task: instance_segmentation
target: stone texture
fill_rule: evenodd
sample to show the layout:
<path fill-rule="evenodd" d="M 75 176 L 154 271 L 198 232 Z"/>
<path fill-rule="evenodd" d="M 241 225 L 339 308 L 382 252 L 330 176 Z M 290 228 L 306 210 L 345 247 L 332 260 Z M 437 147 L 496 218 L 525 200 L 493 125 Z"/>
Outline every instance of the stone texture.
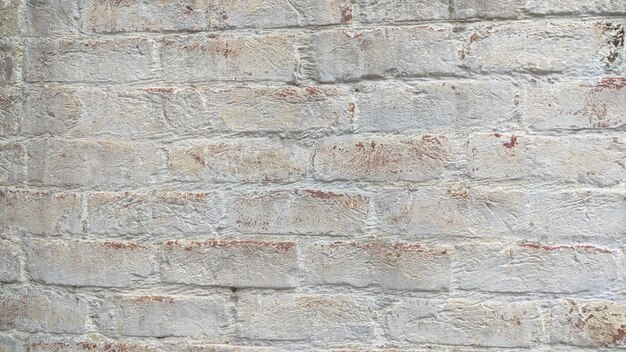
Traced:
<path fill-rule="evenodd" d="M 95 351 L 233 352 L 312 351 L 581 352 L 625 350 L 626 234 L 626 63 L 624 50 L 626 2 L 621 0 L 0 0 L 0 351 L 78 352 Z"/>

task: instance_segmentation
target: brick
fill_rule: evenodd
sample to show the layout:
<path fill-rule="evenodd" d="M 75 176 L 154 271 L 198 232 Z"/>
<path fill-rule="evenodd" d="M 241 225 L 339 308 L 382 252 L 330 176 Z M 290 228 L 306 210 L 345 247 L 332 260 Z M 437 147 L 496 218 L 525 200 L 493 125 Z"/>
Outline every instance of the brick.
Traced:
<path fill-rule="evenodd" d="M 552 193 L 537 191 L 528 195 L 528 207 L 531 211 L 527 230 L 540 236 L 585 236 L 589 238 L 621 238 L 626 232 L 623 225 L 626 221 L 626 191 L 604 191 L 579 189 L 581 190 L 564 191 Z"/>
<path fill-rule="evenodd" d="M 130 235 L 151 234 L 161 235 L 190 234 L 199 234 L 210 233 L 222 217 L 221 198 L 216 192 L 163 192 L 150 193 L 132 192 L 98 192 L 91 195 L 88 199 L 88 207 L 90 231 L 99 234 L 126 234 Z"/>
<path fill-rule="evenodd" d="M 274 34 L 270 35 L 241 36 L 237 37 L 211 35 L 197 36 L 169 36 L 164 39 L 161 51 L 161 56 L 163 67 L 163 76 L 165 80 L 175 82 L 184 81 L 188 82 L 211 81 L 250 81 L 257 80 L 291 82 L 295 81 L 298 61 L 296 57 L 296 36 L 289 34 Z"/>
<path fill-rule="evenodd" d="M 64 233 L 82 233 L 81 197 L 78 193 L 62 192 L 32 191 L 12 191 L 2 190 L 0 194 L 0 201 L 2 205 L 0 213 L 0 229 L 21 234 L 52 235 Z"/>
<path fill-rule="evenodd" d="M 57 135 L 66 133 L 75 126 L 79 119 L 80 107 L 80 102 L 76 96 L 74 90 L 55 85 L 47 85 L 45 86 L 25 89 L 21 95 L 16 95 L 7 97 L 6 115 L 10 122 L 10 134 L 23 136 L 26 135 L 40 135 L 44 134 Z"/>
<path fill-rule="evenodd" d="M 542 243 L 523 242 L 509 245 L 501 243 L 478 243 L 466 246 L 459 250 L 459 274 L 454 278 L 460 289 L 471 291 L 536 293 L 578 293 L 582 292 L 601 293 L 615 285 L 620 275 L 618 254 L 615 250 L 586 244 L 564 244 L 550 245 Z"/>
<path fill-rule="evenodd" d="M 34 141 L 27 146 L 29 159 L 27 164 L 29 181 L 36 184 L 71 187 L 109 187 L 156 183 L 161 179 L 160 173 L 166 169 L 166 159 L 164 153 L 151 143 L 137 142 L 122 142 L 107 140 L 73 140 L 45 139 Z"/>
<path fill-rule="evenodd" d="M 126 136 L 130 137 L 141 136 L 152 136 L 174 131 L 178 132 L 177 128 L 164 118 L 163 104 L 160 98 L 142 90 L 116 90 L 82 89 L 75 93 L 75 99 L 80 103 L 79 115 L 75 124 L 71 128 L 70 132 L 74 135 L 85 136 L 101 135 Z M 69 105 L 68 113 L 71 114 L 73 106 Z"/>
<path fill-rule="evenodd" d="M 115 2 L 99 0 L 81 0 L 82 28 L 92 32 L 103 33 L 153 31 L 165 31 L 184 30 L 195 31 L 208 29 L 212 9 L 209 4 L 211 0 L 203 0 L 197 1 L 187 0 L 172 2 L 153 2 L 145 3 L 135 0 L 120 2 Z"/>
<path fill-rule="evenodd" d="M 86 352 L 90 351 L 95 352 L 137 352 L 148 351 L 153 352 L 162 351 L 161 346 L 150 342 L 142 342 L 127 340 L 116 341 L 116 340 L 105 339 L 99 336 L 87 336 L 71 338 L 60 338 L 46 335 L 44 336 L 38 336 L 30 339 L 26 345 L 29 352 Z"/>
<path fill-rule="evenodd" d="M 322 82 L 351 81 L 369 78 L 394 77 L 414 77 L 440 75 L 457 75 L 462 76 L 466 74 L 459 66 L 459 60 L 456 48 L 462 44 L 450 26 L 433 27 L 427 26 L 414 26 L 410 27 L 376 29 L 353 32 L 332 30 L 318 33 L 313 36 L 311 43 L 315 74 L 315 78 Z M 439 60 L 431 60 L 435 56 Z"/>
<path fill-rule="evenodd" d="M 557 302 L 552 310 L 549 328 L 552 343 L 560 343 L 579 346 L 602 347 L 626 347 L 626 305 L 621 301 L 565 299 Z"/>
<path fill-rule="evenodd" d="M 525 119 L 531 129 L 540 131 L 553 130 L 567 130 L 590 129 L 603 130 L 623 127 L 626 123 L 626 107 L 622 103 L 626 98 L 626 77 L 606 77 L 596 81 L 583 81 L 579 80 L 553 83 L 538 83 L 528 86 Z"/>
<path fill-rule="evenodd" d="M 264 139 L 237 139 L 225 141 L 213 140 L 204 147 L 176 147 L 169 151 L 169 164 L 170 170 L 175 176 L 184 180 L 208 180 L 220 182 L 292 182 L 305 179 L 308 154 L 299 155 L 297 148 L 291 148 L 289 142 L 285 143 Z"/>
<path fill-rule="evenodd" d="M 396 243 L 392 245 L 376 242 L 362 242 L 336 241 L 334 242 L 317 242 L 304 247 L 301 261 L 306 283 L 312 285 L 347 285 L 357 287 L 365 287 L 376 286 L 382 289 L 389 289 L 423 291 L 444 291 L 449 289 L 451 277 L 450 263 L 454 248 L 447 246 L 428 247 L 413 243 Z"/>
<path fill-rule="evenodd" d="M 351 23 L 355 5 L 349 0 L 331 0 L 322 2 L 310 0 L 299 0 L 288 2 L 277 0 L 270 0 L 242 4 L 228 1 L 210 0 L 143 3 L 139 1 L 131 1 L 119 3 L 96 0 L 83 0 L 81 4 L 83 9 L 83 27 L 91 31 L 110 33 L 114 32 L 161 31 L 198 31 L 212 29 L 241 28 L 270 28 Z"/>
<path fill-rule="evenodd" d="M 507 73 L 522 71 L 534 73 L 561 73 L 567 75 L 597 75 L 618 68 L 623 59 L 621 52 L 623 44 L 614 45 L 613 40 L 621 25 L 586 22 L 550 22 L 520 23 L 484 27 L 478 26 L 463 33 L 468 37 L 458 53 L 464 67 L 474 72 Z M 525 40 L 518 40 L 521 36 Z"/>
<path fill-rule="evenodd" d="M 625 234 L 623 224 L 626 220 L 626 200 L 626 193 L 620 191 L 589 189 L 555 191 L 542 189 L 524 191 L 514 187 L 504 187 L 468 186 L 461 183 L 450 183 L 438 188 L 432 187 L 424 187 L 411 191 L 386 191 L 375 198 L 374 205 L 381 228 L 384 232 L 394 234 L 398 233 L 423 236 L 448 235 L 492 236 L 497 235 L 516 236 L 520 238 L 542 240 L 555 237 L 580 239 L 617 238 Z"/>
<path fill-rule="evenodd" d="M 157 252 L 151 245 L 132 242 L 102 241 L 62 241 L 30 240 L 25 243 L 25 250 L 27 258 L 27 269 L 31 279 L 48 284 L 52 284 L 76 286 L 125 287 L 155 272 L 155 259 Z"/>
<path fill-rule="evenodd" d="M 122 296 L 107 300 L 102 304 L 97 318 L 99 326 L 106 334 L 143 337 L 158 337 L 181 336 L 215 338 L 224 336 L 224 329 L 229 322 L 229 303 L 227 297 L 219 295 L 212 295 L 208 297 L 187 297 L 163 295 L 145 295 L 143 296 Z"/>
<path fill-rule="evenodd" d="M 23 16 L 24 20 L 22 26 L 22 34 L 29 36 L 49 36 L 61 34 L 78 34 L 79 5 L 77 1 L 43 0 L 36 1 L 26 1 L 24 4 Z"/>
<path fill-rule="evenodd" d="M 19 351 L 21 347 L 20 341 L 18 340 L 14 337 L 10 335 L 6 334 L 0 334 L 0 351 L 2 352 L 6 352 Z"/>
<path fill-rule="evenodd" d="M 298 259 L 295 242 L 276 242 L 249 240 L 176 241 L 167 241 L 163 247 L 163 254 L 162 277 L 165 282 L 201 285 L 239 287 L 282 288 L 294 287 L 297 281 Z"/>
<path fill-rule="evenodd" d="M 320 25 L 347 24 L 353 22 L 358 6 L 356 1 L 348 0 L 327 0 L 323 1 L 309 0 L 295 0 L 287 2 L 276 0 L 266 0 L 257 2 L 251 2 L 244 4 L 226 1 L 218 1 L 215 13 L 215 18 L 216 27 L 225 28 L 264 28 L 287 27 Z"/>
<path fill-rule="evenodd" d="M 366 15 L 366 22 L 372 23 L 385 22 L 398 22 L 409 21 L 432 20 L 444 20 L 449 18 L 449 2 L 445 0 L 426 1 L 426 0 L 409 1 L 401 0 L 386 0 L 382 1 L 372 0 L 366 0 L 362 10 Z"/>
<path fill-rule="evenodd" d="M 461 19 L 478 18 L 524 18 L 530 15 L 538 16 L 559 14 L 564 15 L 569 15 L 573 14 L 584 15 L 621 14 L 626 13 L 626 5 L 618 1 L 608 0 L 585 1 L 577 0 L 564 1 L 552 0 L 545 1 L 531 0 L 508 0 L 496 2 L 487 2 L 476 0 L 457 0 L 455 3 L 454 12 L 457 18 Z"/>
<path fill-rule="evenodd" d="M 25 153 L 23 145 L 16 143 L 2 143 L 0 146 L 0 170 L 0 184 L 11 185 L 18 185 L 26 180 Z"/>
<path fill-rule="evenodd" d="M 0 282 L 10 283 L 11 282 L 15 282 L 20 280 L 22 263 L 20 246 L 7 240 L 0 240 Z"/>
<path fill-rule="evenodd" d="M 472 136 L 468 147 L 469 161 L 468 165 L 470 176 L 475 179 L 490 180 L 529 180 L 543 182 L 554 182 L 580 184 L 599 186 L 609 186 L 619 184 L 626 176 L 626 172 L 622 166 L 626 160 L 625 147 L 624 141 L 617 137 L 550 137 L 515 134 L 479 134 Z"/>
<path fill-rule="evenodd" d="M 554 14 L 595 14 L 599 15 L 610 14 L 626 14 L 626 3 L 618 1 L 608 0 L 596 0 L 592 1 L 570 0 L 565 2 L 557 0 L 544 1 L 534 0 L 526 0 L 525 5 L 527 11 L 531 14 L 547 15 Z"/>
<path fill-rule="evenodd" d="M 513 191 L 496 188 L 487 189 L 476 187 L 470 187 L 461 183 L 452 183 L 437 187 L 427 187 L 419 188 L 414 191 L 395 191 L 389 190 L 378 195 L 374 203 L 381 228 L 387 233 L 427 236 L 444 235 L 476 235 L 485 236 L 489 234 L 498 234 L 522 231 L 527 224 L 523 222 L 526 211 L 523 205 L 525 201 L 524 194 L 518 190 Z"/>
<path fill-rule="evenodd" d="M 24 77 L 27 82 L 74 82 L 97 83 L 121 83 L 147 80 L 154 77 L 155 64 L 153 60 L 155 43 L 151 39 L 130 37 L 119 39 L 83 39 L 73 38 L 38 40 L 31 41 L 26 46 L 24 64 Z"/>
<path fill-rule="evenodd" d="M 448 301 L 413 298 L 405 298 L 390 308 L 386 313 L 386 326 L 389 330 L 391 338 L 396 341 L 407 341 L 413 343 L 435 343 L 459 345 L 470 345 L 488 347 L 530 347 L 542 341 L 544 319 L 540 313 L 540 303 L 532 301 L 510 302 L 491 301 L 481 302 L 465 299 L 452 299 Z"/>
<path fill-rule="evenodd" d="M 441 177 L 447 173 L 446 169 L 458 159 L 460 148 L 455 148 L 452 141 L 443 136 L 424 135 L 420 137 L 394 137 L 362 136 L 356 138 L 351 136 L 346 138 L 329 138 L 313 151 L 313 166 L 316 178 L 327 181 L 334 180 L 394 181 L 398 180 L 415 181 L 424 181 Z"/>
<path fill-rule="evenodd" d="M 16 41 L 0 37 L 0 87 L 16 85 L 21 78 L 20 72 L 21 72 L 22 50 Z"/>
<path fill-rule="evenodd" d="M 362 232 L 368 216 L 369 208 L 369 198 L 366 194 L 307 189 L 296 189 L 294 190 L 273 190 L 260 192 L 250 192 L 235 194 L 229 203 L 229 223 L 238 231 L 245 233 L 287 234 L 324 234 L 336 236 L 344 236 Z"/>
<path fill-rule="evenodd" d="M 521 18 L 525 17 L 524 4 L 529 0 L 511 0 L 491 1 L 469 0 L 455 0 L 452 10 L 455 18 L 459 19 L 482 18 Z"/>
<path fill-rule="evenodd" d="M 373 340 L 374 329 L 371 310 L 375 308 L 372 302 L 364 297 L 341 295 L 272 294 L 274 295 L 243 295 L 238 299 L 237 308 L 238 319 L 241 323 L 239 337 L 249 339 L 276 340 L 293 341 L 304 340 L 323 343 L 343 342 L 354 341 L 365 342 Z"/>
<path fill-rule="evenodd" d="M 475 81 L 447 80 L 442 83 L 437 82 L 385 83 L 367 84 L 358 95 L 358 107 L 359 117 L 357 129 L 364 132 L 385 131 L 398 133 L 415 130 L 428 132 L 442 129 L 481 128 L 494 128 L 500 130 L 507 130 L 518 126 L 516 106 L 519 102 L 515 86 L 511 82 L 491 81 Z"/>
<path fill-rule="evenodd" d="M 355 112 L 355 102 L 348 89 L 340 87 L 314 86 L 300 87 L 275 87 L 238 87 L 234 89 L 225 89 L 219 90 L 214 93 L 216 116 L 227 131 L 247 132 L 266 131 L 288 132 L 318 129 L 329 130 L 349 130 L 353 123 Z M 190 115 L 196 113 L 195 109 L 188 111 Z"/>
<path fill-rule="evenodd" d="M 20 1 L 16 0 L 11 0 L 9 1 L 4 1 L 0 6 L 0 37 L 11 36 L 15 36 L 19 34 L 19 17 L 18 17 Z"/>
<path fill-rule="evenodd" d="M 0 330 L 10 330 L 14 329 L 18 331 L 31 332 L 72 333 L 82 333 L 86 331 L 86 320 L 89 314 L 87 303 L 83 298 L 70 294 L 65 294 L 35 289 L 13 289 L 5 288 L 0 294 Z"/>
<path fill-rule="evenodd" d="M 5 89 L 0 90 L 0 136 L 10 136 L 18 133 L 20 128 L 21 120 L 19 105 L 21 94 L 18 90 Z"/>

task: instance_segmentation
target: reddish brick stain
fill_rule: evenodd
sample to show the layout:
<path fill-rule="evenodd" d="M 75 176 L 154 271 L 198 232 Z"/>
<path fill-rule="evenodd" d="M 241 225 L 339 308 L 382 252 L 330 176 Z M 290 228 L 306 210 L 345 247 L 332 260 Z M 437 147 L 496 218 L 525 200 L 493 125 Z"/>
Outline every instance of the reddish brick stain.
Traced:
<path fill-rule="evenodd" d="M 498 138 L 502 137 L 501 136 L 501 134 L 499 133 L 494 133 L 494 136 Z"/>
<path fill-rule="evenodd" d="M 173 297 L 169 296 L 151 295 L 145 295 L 141 296 L 137 296 L 134 300 L 141 302 L 159 302 L 172 303 L 175 301 Z"/>
<path fill-rule="evenodd" d="M 510 149 L 514 147 L 518 144 L 517 137 L 518 136 L 513 135 L 510 137 L 510 141 L 508 142 L 503 143 L 503 146 L 506 148 Z"/>
<path fill-rule="evenodd" d="M 211 240 L 209 241 L 191 241 L 183 248 L 188 251 L 194 250 L 192 248 L 202 247 L 221 248 L 226 249 L 240 247 L 264 247 L 273 248 L 279 251 L 286 252 L 297 246 L 295 242 L 272 242 L 268 241 L 246 240 Z M 176 245 L 180 245 L 177 241 Z"/>
<path fill-rule="evenodd" d="M 618 90 L 618 91 L 625 87 L 626 87 L 626 78 L 622 77 L 605 77 L 597 84 L 596 85 L 597 88 L 604 89 L 611 89 Z"/>
<path fill-rule="evenodd" d="M 421 244 L 407 243 L 396 243 L 391 245 L 375 242 L 354 242 L 336 241 L 329 244 L 329 248 L 352 247 L 364 250 L 375 250 L 380 252 L 384 255 L 390 257 L 400 257 L 404 253 L 410 252 L 419 253 L 439 255 L 447 255 L 447 249 L 424 249 Z"/>
<path fill-rule="evenodd" d="M 345 24 L 349 22 L 353 19 L 352 10 L 352 6 L 348 4 L 345 4 L 340 6 L 341 14 L 341 24 Z"/>
<path fill-rule="evenodd" d="M 333 192 L 327 192 L 319 190 L 304 189 L 303 191 L 315 198 L 326 199 L 331 199 L 337 196 L 337 194 Z"/>
<path fill-rule="evenodd" d="M 155 87 L 153 88 L 145 88 L 144 91 L 151 93 L 166 93 L 170 94 L 175 92 L 175 88 L 167 87 Z"/>
<path fill-rule="evenodd" d="M 521 243 L 518 245 L 525 248 L 529 248 L 537 250 L 555 251 L 556 250 L 571 249 L 575 250 L 579 249 L 581 250 L 593 252 L 604 253 L 608 254 L 613 253 L 613 250 L 607 248 L 603 248 L 591 245 L 581 245 L 577 244 L 571 245 L 555 245 L 557 246 L 549 245 L 544 245 L 536 243 Z"/>
<path fill-rule="evenodd" d="M 107 241 L 102 243 L 102 245 L 108 248 L 113 249 L 130 249 L 132 250 L 137 249 L 149 249 L 148 245 L 144 244 L 129 242 L 128 242 Z"/>

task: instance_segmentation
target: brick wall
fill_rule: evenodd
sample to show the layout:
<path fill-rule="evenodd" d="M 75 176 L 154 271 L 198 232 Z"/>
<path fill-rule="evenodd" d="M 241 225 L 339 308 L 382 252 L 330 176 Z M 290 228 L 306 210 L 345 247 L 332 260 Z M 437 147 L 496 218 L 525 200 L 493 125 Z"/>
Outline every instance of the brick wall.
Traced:
<path fill-rule="evenodd" d="M 626 4 L 625 0 L 240 0 L 2 0 L 0 10 L 0 351 L 431 351 L 509 351 L 525 348 L 542 351 L 585 351 L 626 347 L 626 135 L 626 65 L 624 43 Z"/>

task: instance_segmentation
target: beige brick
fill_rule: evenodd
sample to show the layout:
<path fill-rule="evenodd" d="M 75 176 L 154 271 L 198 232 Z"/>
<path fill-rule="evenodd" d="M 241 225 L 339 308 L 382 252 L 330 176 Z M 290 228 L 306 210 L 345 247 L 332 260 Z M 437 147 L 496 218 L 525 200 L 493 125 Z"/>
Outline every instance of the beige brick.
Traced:
<path fill-rule="evenodd" d="M 154 48 L 155 43 L 150 38 L 130 37 L 129 38 L 107 39 L 78 39 L 74 38 L 35 40 L 28 43 L 25 50 L 24 77 L 27 82 L 78 82 L 101 83 L 114 83 L 133 82 L 147 80 L 154 77 L 155 64 L 153 60 Z"/>
<path fill-rule="evenodd" d="M 4 1 L 0 6 L 0 37 L 9 36 L 15 36 L 19 34 L 19 17 L 18 17 L 20 1 L 16 0 L 10 0 L 8 1 Z"/>
<path fill-rule="evenodd" d="M 554 245 L 530 242 L 521 242 L 509 245 L 501 243 L 478 243 L 465 246 L 459 250 L 460 271 L 455 280 L 461 289 L 469 291 L 511 292 L 530 293 L 573 293 L 586 292 L 601 294 L 616 284 L 619 278 L 619 266 L 618 251 L 593 245 L 579 244 L 558 244 Z"/>
<path fill-rule="evenodd" d="M 164 282 L 204 285 L 236 287 L 256 287 L 279 288 L 295 287 L 297 280 L 298 259 L 295 242 L 277 242 L 249 240 L 176 241 L 165 242 L 163 249 L 163 259 L 162 273 Z"/>
<path fill-rule="evenodd" d="M 414 243 L 400 243 L 388 244 L 377 242 L 337 241 L 333 242 L 316 242 L 304 247 L 301 261 L 306 283 L 312 285 L 348 285 L 356 287 L 378 286 L 383 289 L 390 289 L 424 291 L 445 291 L 450 287 L 451 273 L 450 266 L 454 248 L 449 246 L 437 247 L 422 246 Z"/>
<path fill-rule="evenodd" d="M 0 210 L 0 228 L 5 231 L 12 231 L 20 233 L 43 235 L 52 235 L 64 233 L 82 233 L 81 194 L 65 192 L 11 191 L 0 191 L 0 202 L 2 206 Z"/>
<path fill-rule="evenodd" d="M 20 280 L 22 267 L 21 249 L 18 244 L 5 240 L 0 240 L 0 282 L 15 282 Z"/>
<path fill-rule="evenodd" d="M 464 75 L 464 71 L 458 66 L 460 62 L 455 48 L 462 44 L 450 26 L 416 26 L 414 27 L 387 28 L 357 31 L 353 32 L 332 30 L 318 33 L 313 36 L 311 45 L 313 52 L 312 56 L 314 61 L 315 78 L 323 82 L 350 81 L 368 78 L 391 77 L 407 77 L 441 75 Z M 431 60 L 436 56 L 438 60 Z"/>
<path fill-rule="evenodd" d="M 371 311 L 374 307 L 373 302 L 366 298 L 355 296 L 339 295 L 272 294 L 274 295 L 244 295 L 239 298 L 237 306 L 238 319 L 241 323 L 240 337 L 250 339 L 275 340 L 296 341 L 300 340 L 317 341 L 321 343 L 345 342 L 354 341 L 365 342 L 373 340 L 374 325 Z"/>
<path fill-rule="evenodd" d="M 517 89 L 512 82 L 489 80 L 485 81 L 446 80 L 442 82 L 376 83 L 365 85 L 358 94 L 358 130 L 370 132 L 379 131 L 401 133 L 413 130 L 429 132 L 448 129 L 452 130 L 468 128 L 476 129 L 493 128 L 500 130 L 508 130 L 518 125 L 517 106 L 519 100 Z"/>
<path fill-rule="evenodd" d="M 384 137 L 373 135 L 343 138 L 330 138 L 323 142 L 313 153 L 313 165 L 316 177 L 322 180 L 345 180 L 386 181 L 404 180 L 409 181 L 424 181 L 441 177 L 447 173 L 446 168 L 462 157 L 461 149 L 444 136 L 425 135 L 412 137 Z"/>
<path fill-rule="evenodd" d="M 0 330 L 10 330 L 14 329 L 18 331 L 31 332 L 72 333 L 76 334 L 86 332 L 86 322 L 89 312 L 87 303 L 83 298 L 70 294 L 63 294 L 45 290 L 33 289 L 13 289 L 5 288 L 0 294 Z"/>
<path fill-rule="evenodd" d="M 106 241 L 62 241 L 30 240 L 26 242 L 27 269 L 31 279 L 49 284 L 80 286 L 125 287 L 157 271 L 156 270 L 156 256 L 157 252 L 153 246 L 145 244 L 130 242 Z"/>
<path fill-rule="evenodd" d="M 156 183 L 161 179 L 160 173 L 166 169 L 166 159 L 163 151 L 157 148 L 155 144 L 148 142 L 132 142 L 109 140 L 72 140 L 46 139 L 34 141 L 28 145 L 28 174 L 30 182 L 43 185 L 73 187 L 109 187 Z"/>
<path fill-rule="evenodd" d="M 277 190 L 261 192 L 247 192 L 233 195 L 229 205 L 229 222 L 236 230 L 246 233 L 289 234 L 326 234 L 336 236 L 350 236 L 363 231 L 368 216 L 369 206 L 369 197 L 363 194 L 309 189 L 296 189 L 294 190 Z"/>
<path fill-rule="evenodd" d="M 452 299 L 448 301 L 422 299 L 404 298 L 398 303 L 393 305 L 386 313 L 386 322 L 391 338 L 395 341 L 408 341 L 414 343 L 434 343 L 491 347 L 529 347 L 543 341 L 543 329 L 544 319 L 540 313 L 540 303 L 535 301 L 507 302 L 494 301 L 480 302 L 467 299 Z"/>
<path fill-rule="evenodd" d="M 589 129 L 603 130 L 623 127 L 626 123 L 626 104 L 622 104 L 626 99 L 626 77 L 606 77 L 596 81 L 584 81 L 580 80 L 555 83 L 539 83 L 531 85 L 527 91 L 527 102 L 525 119 L 530 128 L 540 131 L 549 130 L 566 130 Z"/>
<path fill-rule="evenodd" d="M 170 171 L 177 177 L 187 180 L 209 180 L 221 182 L 291 182 L 305 179 L 307 170 L 308 154 L 304 153 L 299 154 L 297 148 L 292 148 L 287 144 L 266 139 L 236 139 L 222 141 L 214 140 L 202 147 L 177 147 L 169 151 L 169 163 Z"/>
<path fill-rule="evenodd" d="M 224 329 L 229 322 L 229 305 L 228 298 L 220 295 L 212 295 L 208 297 L 187 297 L 151 294 L 140 296 L 121 296 L 106 300 L 100 309 L 98 316 L 98 324 L 102 330 L 108 334 L 129 336 L 148 337 L 188 336 L 196 337 L 215 338 L 224 336 Z"/>
<path fill-rule="evenodd" d="M 118 193 L 98 192 L 89 197 L 88 204 L 90 231 L 96 233 L 105 235 L 120 234 L 130 234 L 134 235 L 149 234 L 173 236 L 177 234 L 209 234 L 222 217 L 221 199 L 216 192 L 172 192 L 151 193 L 131 192 Z"/>
<path fill-rule="evenodd" d="M 471 137 L 468 149 L 470 160 L 468 167 L 470 175 L 475 179 L 502 180 L 525 180 L 543 182 L 554 182 L 600 186 L 608 186 L 615 185 L 623 181 L 626 176 L 626 171 L 622 165 L 626 162 L 626 145 L 623 139 L 618 137 L 548 137 L 519 134 L 478 134 Z"/>
<path fill-rule="evenodd" d="M 290 82 L 294 82 L 297 68 L 296 49 L 296 37 L 291 34 L 273 34 L 269 35 L 241 36 L 236 37 L 212 35 L 196 36 L 170 36 L 165 38 L 162 46 L 161 55 L 163 67 L 163 76 L 165 80 L 176 82 L 184 81 L 188 82 L 219 81 L 252 81 L 256 80 Z"/>
<path fill-rule="evenodd" d="M 618 68 L 623 59 L 620 45 L 614 45 L 612 39 L 622 27 L 591 22 L 539 22 L 535 23 L 517 22 L 518 23 L 483 27 L 477 26 L 464 33 L 466 36 L 465 43 L 459 51 L 459 55 L 465 67 L 476 72 L 502 73 L 524 71 L 535 73 L 562 73 L 568 75 L 592 75 L 603 74 L 605 70 Z"/>
<path fill-rule="evenodd" d="M 598 300 L 564 299 L 557 302 L 551 313 L 551 320 L 548 328 L 551 336 L 551 342 L 580 346 L 601 347 L 626 347 L 626 305 L 621 301 Z"/>

